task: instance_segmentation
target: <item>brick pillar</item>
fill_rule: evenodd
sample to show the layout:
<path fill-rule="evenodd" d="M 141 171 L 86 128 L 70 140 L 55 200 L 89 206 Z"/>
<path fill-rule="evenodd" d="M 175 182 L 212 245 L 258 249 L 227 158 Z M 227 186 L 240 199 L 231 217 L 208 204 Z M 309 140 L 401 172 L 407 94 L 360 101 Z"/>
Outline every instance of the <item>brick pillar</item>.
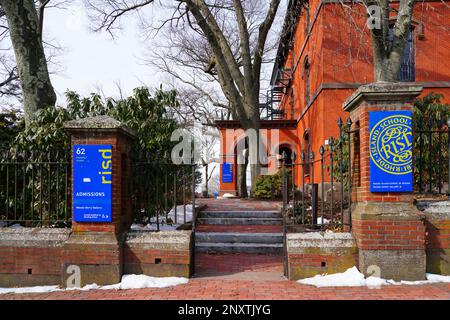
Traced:
<path fill-rule="evenodd" d="M 373 111 L 383 111 L 412 110 L 414 99 L 421 93 L 422 88 L 414 84 L 398 83 L 385 83 L 381 82 L 362 86 L 343 103 L 344 110 L 349 112 L 353 123 L 359 125 L 359 150 L 353 150 L 352 154 L 360 153 L 358 159 L 360 166 L 358 172 L 359 177 L 353 176 L 353 196 L 354 206 L 352 212 L 352 232 L 356 239 L 359 252 L 359 270 L 367 275 L 373 274 L 372 266 L 378 266 L 383 278 L 399 280 L 425 280 L 425 231 L 424 218 L 413 204 L 412 194 L 399 192 L 371 193 L 370 186 L 369 113 Z"/>
<path fill-rule="evenodd" d="M 123 265 L 123 244 L 124 232 L 129 229 L 132 222 L 131 202 L 128 192 L 129 178 L 131 174 L 130 159 L 131 143 L 134 138 L 134 133 L 120 122 L 108 116 L 100 116 L 66 122 L 64 126 L 71 135 L 71 149 L 73 154 L 73 146 L 78 144 L 85 145 L 112 145 L 112 199 L 111 222 L 77 222 L 72 220 L 72 232 L 64 248 L 63 259 L 62 286 L 66 286 L 68 266 L 72 265 L 79 266 L 81 273 L 81 286 L 95 282 L 100 285 L 119 283 L 121 278 Z M 72 168 L 74 162 L 72 153 Z"/>

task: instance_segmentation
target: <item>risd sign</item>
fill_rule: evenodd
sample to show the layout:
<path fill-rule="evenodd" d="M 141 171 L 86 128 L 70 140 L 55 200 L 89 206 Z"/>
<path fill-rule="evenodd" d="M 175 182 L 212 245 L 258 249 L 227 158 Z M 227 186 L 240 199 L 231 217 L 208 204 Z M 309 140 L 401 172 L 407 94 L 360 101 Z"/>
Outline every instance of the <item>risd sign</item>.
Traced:
<path fill-rule="evenodd" d="M 112 217 L 112 145 L 74 145 L 73 150 L 73 219 L 77 222 L 112 222 Z"/>
<path fill-rule="evenodd" d="M 369 139 L 370 143 L 370 188 L 371 192 L 411 192 L 413 188 L 413 180 L 412 151 L 413 140 L 412 131 L 412 111 L 377 111 L 375 112 L 370 112 L 370 135 Z"/>

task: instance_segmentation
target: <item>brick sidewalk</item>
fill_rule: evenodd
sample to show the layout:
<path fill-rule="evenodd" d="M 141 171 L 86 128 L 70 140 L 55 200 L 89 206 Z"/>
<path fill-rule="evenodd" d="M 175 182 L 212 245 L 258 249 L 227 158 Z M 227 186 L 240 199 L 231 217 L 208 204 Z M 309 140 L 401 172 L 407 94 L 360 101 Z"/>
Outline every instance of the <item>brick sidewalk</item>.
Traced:
<path fill-rule="evenodd" d="M 248 300 L 258 299 L 263 300 L 309 300 L 338 299 L 347 300 L 388 299 L 441 299 L 450 300 L 450 284 L 437 284 L 417 286 L 384 286 L 380 289 L 371 289 L 364 287 L 317 288 L 310 286 L 302 285 L 289 281 L 246 281 L 191 279 L 189 284 L 166 288 L 113 291 L 98 290 L 86 291 L 58 292 L 41 294 L 12 294 L 0 295 L 0 299 L 15 299 L 76 300 L 129 299 L 164 300 L 168 299 L 183 300 L 213 299 Z"/>

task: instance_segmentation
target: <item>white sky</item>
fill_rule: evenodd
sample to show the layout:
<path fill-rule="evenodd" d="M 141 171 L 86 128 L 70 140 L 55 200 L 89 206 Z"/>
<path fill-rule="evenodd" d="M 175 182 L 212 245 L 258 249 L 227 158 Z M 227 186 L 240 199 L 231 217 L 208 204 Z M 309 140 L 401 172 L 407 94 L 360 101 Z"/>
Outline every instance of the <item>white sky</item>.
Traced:
<path fill-rule="evenodd" d="M 126 94 L 130 94 L 135 87 L 145 85 L 151 87 L 157 87 L 161 83 L 162 75 L 157 73 L 148 66 L 142 64 L 141 58 L 145 52 L 146 45 L 152 45 L 142 41 L 136 19 L 128 19 L 123 31 L 119 31 L 114 39 L 106 32 L 93 33 L 89 28 L 89 21 L 84 7 L 80 0 L 76 0 L 67 10 L 49 8 L 46 12 L 44 24 L 44 34 L 47 39 L 55 39 L 65 49 L 57 58 L 62 70 L 51 76 L 52 83 L 58 96 L 58 104 L 64 104 L 65 100 L 63 94 L 68 89 L 78 92 L 82 97 L 96 91 L 100 87 L 106 96 L 117 96 L 117 81 Z"/>

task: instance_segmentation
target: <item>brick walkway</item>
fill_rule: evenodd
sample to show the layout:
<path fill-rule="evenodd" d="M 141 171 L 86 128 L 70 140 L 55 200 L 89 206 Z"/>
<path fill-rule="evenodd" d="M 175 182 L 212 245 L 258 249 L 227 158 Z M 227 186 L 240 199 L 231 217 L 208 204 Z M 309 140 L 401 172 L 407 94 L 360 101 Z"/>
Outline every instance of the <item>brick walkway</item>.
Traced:
<path fill-rule="evenodd" d="M 247 199 L 211 199 L 199 199 L 197 200 L 199 204 L 207 206 L 208 211 L 219 211 L 224 210 L 231 211 L 250 210 L 254 211 L 261 210 L 280 210 L 282 207 L 282 202 L 278 201 L 267 201 Z"/>
<path fill-rule="evenodd" d="M 238 254 L 212 254 L 196 253 L 196 275 L 187 284 L 174 287 L 116 291 L 109 290 L 74 291 L 37 294 L 12 294 L 0 295 L 0 300 L 18 299 L 85 300 L 117 299 L 162 300 L 191 300 L 208 299 L 247 300 L 317 300 L 330 299 L 359 300 L 400 299 L 404 300 L 417 299 L 441 299 L 450 300 L 450 284 L 438 284 L 415 286 L 384 286 L 380 289 L 370 289 L 366 287 L 350 287 L 316 288 L 312 286 L 301 285 L 293 281 L 286 280 L 283 276 L 283 265 L 282 256 L 266 254 L 262 255 L 242 253 Z M 224 210 L 223 203 L 227 202 L 227 210 L 233 211 L 255 209 L 255 205 L 261 210 L 277 210 L 279 203 L 245 200 L 225 200 L 201 199 L 202 204 L 207 204 L 208 210 Z M 225 226 L 217 225 L 198 226 L 206 232 L 279 232 L 279 226 L 229 225 Z"/>
<path fill-rule="evenodd" d="M 59 292 L 40 294 L 0 295 L 0 299 L 46 299 L 56 300 L 60 299 L 71 300 L 88 299 L 92 300 L 111 299 L 151 299 L 160 300 L 173 299 L 177 300 L 220 299 L 241 300 L 245 299 L 276 300 L 292 300 L 333 299 L 352 300 L 383 299 L 401 299 L 405 300 L 416 299 L 450 299 L 450 284 L 437 284 L 421 286 L 385 286 L 380 289 L 371 289 L 364 287 L 317 288 L 310 286 L 302 285 L 289 281 L 249 281 L 192 279 L 188 284 L 168 288 L 113 291 L 98 290 L 84 291 Z"/>
<path fill-rule="evenodd" d="M 283 232 L 283 226 L 261 225 L 197 225 L 197 232 L 230 232 L 253 233 L 279 233 Z"/>

